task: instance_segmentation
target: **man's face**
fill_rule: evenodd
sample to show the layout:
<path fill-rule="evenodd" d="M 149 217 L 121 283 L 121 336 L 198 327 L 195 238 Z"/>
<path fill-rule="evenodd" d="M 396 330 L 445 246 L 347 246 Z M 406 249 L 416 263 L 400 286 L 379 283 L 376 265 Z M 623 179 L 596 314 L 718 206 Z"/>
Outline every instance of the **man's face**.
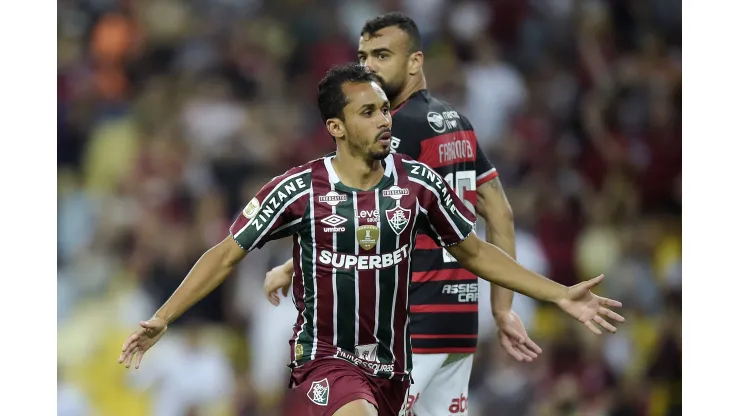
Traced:
<path fill-rule="evenodd" d="M 374 160 L 384 159 L 390 152 L 391 129 L 392 123 L 390 112 L 390 105 L 386 95 L 378 83 L 360 82 L 362 83 L 345 83 L 342 88 L 347 101 L 344 112 L 345 137 L 352 153 Z"/>
<path fill-rule="evenodd" d="M 377 75 L 381 80 L 383 89 L 391 100 L 399 94 L 404 85 L 408 75 L 409 57 L 409 39 L 407 34 L 396 26 L 390 26 L 382 29 L 372 35 L 366 33 L 362 35 L 359 42 L 358 55 L 359 62 Z"/>

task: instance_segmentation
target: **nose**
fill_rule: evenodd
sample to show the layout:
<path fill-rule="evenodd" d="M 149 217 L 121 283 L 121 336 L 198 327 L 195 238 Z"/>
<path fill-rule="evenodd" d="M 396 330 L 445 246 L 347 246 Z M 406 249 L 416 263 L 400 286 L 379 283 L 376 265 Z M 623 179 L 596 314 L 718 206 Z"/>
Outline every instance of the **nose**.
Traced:
<path fill-rule="evenodd" d="M 392 118 L 390 114 L 391 113 L 386 114 L 381 111 L 380 113 L 381 117 L 380 118 L 378 127 L 382 129 L 386 129 L 391 127 L 392 122 Z"/>
<path fill-rule="evenodd" d="M 378 72 L 377 71 L 374 65 L 374 61 L 372 58 L 368 57 L 369 58 L 365 58 L 364 63 L 365 68 L 369 70 L 370 72 L 374 73 Z"/>

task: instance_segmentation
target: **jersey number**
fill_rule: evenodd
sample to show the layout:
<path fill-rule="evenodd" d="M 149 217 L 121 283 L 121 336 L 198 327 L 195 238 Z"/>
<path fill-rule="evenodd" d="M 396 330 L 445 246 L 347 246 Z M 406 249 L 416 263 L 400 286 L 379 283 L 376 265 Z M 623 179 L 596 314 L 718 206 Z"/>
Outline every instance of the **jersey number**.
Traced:
<path fill-rule="evenodd" d="M 447 174 L 444 178 L 445 180 L 455 192 L 465 205 L 471 212 L 475 213 L 475 209 L 473 203 L 470 201 L 465 199 L 465 195 L 466 191 L 476 191 L 476 172 L 473 170 L 465 170 Z M 443 261 L 446 263 L 458 261 L 445 249 L 443 249 Z"/>

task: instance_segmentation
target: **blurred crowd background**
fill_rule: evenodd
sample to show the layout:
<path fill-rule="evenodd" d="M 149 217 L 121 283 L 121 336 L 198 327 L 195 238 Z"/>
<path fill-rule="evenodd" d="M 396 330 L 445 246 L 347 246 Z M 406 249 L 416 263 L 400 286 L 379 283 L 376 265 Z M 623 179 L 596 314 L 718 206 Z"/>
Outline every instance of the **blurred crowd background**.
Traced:
<path fill-rule="evenodd" d="M 500 350 L 485 291 L 481 295 L 480 339 L 468 401 L 469 415 L 679 415 L 681 400 L 681 1 L 671 0 L 58 0 L 58 414 L 116 416 L 277 415 L 287 386 L 288 339 L 296 313 L 290 298 L 273 308 L 261 295 L 264 273 L 290 256 L 290 240 L 274 242 L 248 256 L 233 278 L 175 323 L 161 343 L 147 354 L 139 371 L 126 371 L 116 362 L 123 339 L 170 295 L 202 252 L 226 236 L 230 222 L 263 183 L 290 167 L 325 154 L 334 147 L 319 118 L 315 102 L 316 83 L 332 64 L 353 60 L 363 21 L 385 11 L 402 10 L 416 20 L 422 32 L 428 88 L 472 119 L 481 145 L 498 169 L 516 216 L 518 259 L 525 265 L 566 285 L 605 272 L 602 294 L 623 300 L 627 322 L 617 335 L 597 337 L 546 306 L 517 296 L 514 306 L 545 353 L 533 364 L 516 364 Z"/>

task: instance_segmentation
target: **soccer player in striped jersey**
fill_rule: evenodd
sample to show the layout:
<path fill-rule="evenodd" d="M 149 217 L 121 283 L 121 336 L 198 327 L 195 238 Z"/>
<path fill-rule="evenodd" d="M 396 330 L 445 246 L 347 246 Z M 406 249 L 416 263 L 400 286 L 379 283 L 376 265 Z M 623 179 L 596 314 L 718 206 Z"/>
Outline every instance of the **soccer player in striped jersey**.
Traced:
<path fill-rule="evenodd" d="M 291 341 L 291 380 L 293 406 L 288 414 L 313 415 L 404 415 L 411 372 L 411 340 L 408 328 L 408 291 L 411 275 L 410 255 L 417 233 L 424 230 L 476 275 L 534 298 L 552 302 L 596 332 L 596 323 L 613 332 L 617 329 L 602 316 L 623 322 L 623 318 L 607 308 L 621 303 L 594 295 L 590 290 L 603 279 L 603 275 L 572 287 L 565 287 L 524 268 L 498 248 L 479 239 L 474 232 L 475 218 L 440 175 L 424 164 L 390 151 L 391 126 L 390 104 L 376 77 L 356 63 L 333 68 L 319 84 L 318 105 L 328 131 L 337 143 L 337 153 L 289 170 L 265 185 L 232 224 L 230 235 L 203 255 L 170 298 L 159 310 L 125 341 L 118 363 L 139 368 L 143 354 L 163 336 L 169 324 L 223 281 L 246 255 L 268 241 L 292 235 L 294 243 L 293 260 L 295 280 L 293 291 L 298 314 Z"/>
<path fill-rule="evenodd" d="M 431 167 L 446 180 L 471 211 L 475 211 L 486 221 L 486 240 L 515 258 L 515 237 L 513 215 L 496 170 L 479 146 L 475 132 L 468 119 L 447 103 L 436 98 L 426 89 L 419 32 L 414 21 L 403 13 L 388 13 L 367 21 L 361 31 L 358 50 L 358 61 L 378 76 L 391 103 L 393 122 L 392 151 L 407 155 Z M 431 236 L 421 231 L 414 247 L 410 293 L 411 330 L 414 371 L 407 407 L 419 416 L 448 415 L 450 408 L 458 408 L 464 416 L 478 332 L 478 277 L 467 270 L 447 251 L 439 247 Z M 532 361 L 542 351 L 528 336 L 520 319 L 512 309 L 513 292 L 503 287 L 492 285 L 490 301 L 502 347 L 517 361 Z M 290 259 L 286 264 L 269 272 L 267 277 L 289 284 L 293 269 Z M 279 301 L 275 294 L 268 294 L 274 304 Z"/>

